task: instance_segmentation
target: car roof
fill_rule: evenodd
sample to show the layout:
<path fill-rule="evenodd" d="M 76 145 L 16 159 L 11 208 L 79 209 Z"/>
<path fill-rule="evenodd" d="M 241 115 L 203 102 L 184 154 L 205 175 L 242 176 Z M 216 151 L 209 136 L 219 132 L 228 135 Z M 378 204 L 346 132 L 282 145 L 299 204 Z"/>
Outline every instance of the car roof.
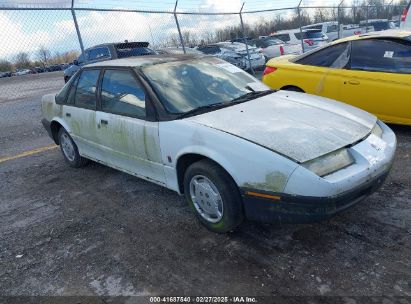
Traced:
<path fill-rule="evenodd" d="M 204 55 L 190 54 L 161 54 L 159 55 L 150 55 L 130 57 L 119 59 L 110 60 L 97 62 L 85 65 L 84 67 L 139 67 L 169 62 L 183 61 L 197 58 L 204 57 Z"/>
<path fill-rule="evenodd" d="M 333 44 L 342 42 L 347 41 L 351 41 L 364 39 L 379 38 L 403 38 L 411 36 L 411 30 L 404 30 L 392 29 L 394 30 L 389 30 L 373 32 L 366 33 L 352 36 L 336 40 L 331 44 Z"/>

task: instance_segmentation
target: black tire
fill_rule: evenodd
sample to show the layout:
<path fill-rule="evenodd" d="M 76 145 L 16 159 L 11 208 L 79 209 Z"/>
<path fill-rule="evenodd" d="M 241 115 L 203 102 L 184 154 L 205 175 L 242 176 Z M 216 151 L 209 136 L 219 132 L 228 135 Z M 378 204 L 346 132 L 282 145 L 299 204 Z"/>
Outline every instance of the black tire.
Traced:
<path fill-rule="evenodd" d="M 79 168 L 84 166 L 88 163 L 88 159 L 81 157 L 78 151 L 78 147 L 77 146 L 71 137 L 66 130 L 62 127 L 59 129 L 58 136 L 58 142 L 60 146 L 61 151 L 65 160 L 69 165 L 70 166 L 74 168 Z M 73 158 L 71 159 L 67 156 L 62 145 L 62 137 L 65 136 L 66 140 L 68 140 L 71 142 L 73 149 Z"/>
<path fill-rule="evenodd" d="M 189 166 L 185 173 L 184 180 L 184 191 L 185 197 L 190 207 L 192 208 L 200 222 L 211 231 L 219 233 L 225 233 L 233 230 L 239 226 L 243 222 L 244 218 L 241 195 L 236 184 L 229 174 L 217 164 L 209 160 L 201 160 Z M 190 193 L 190 183 L 193 177 L 198 176 L 199 175 L 204 176 L 212 182 L 219 191 L 222 201 L 223 211 L 221 220 L 215 223 L 206 220 L 197 210 L 192 200 Z"/>
<path fill-rule="evenodd" d="M 301 88 L 294 86 L 288 86 L 281 89 L 284 90 L 298 92 L 305 93 Z"/>

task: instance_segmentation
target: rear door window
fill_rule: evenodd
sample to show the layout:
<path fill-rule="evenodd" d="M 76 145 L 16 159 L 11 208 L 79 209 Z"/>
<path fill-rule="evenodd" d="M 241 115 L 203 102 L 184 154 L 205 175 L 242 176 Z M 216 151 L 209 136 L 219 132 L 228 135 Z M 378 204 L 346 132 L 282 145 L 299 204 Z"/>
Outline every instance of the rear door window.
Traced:
<path fill-rule="evenodd" d="M 272 36 L 285 42 L 289 42 L 290 40 L 290 35 L 288 34 L 276 34 Z"/>
<path fill-rule="evenodd" d="M 350 49 L 348 41 L 340 44 L 333 45 L 317 51 L 306 56 L 295 62 L 305 65 L 309 65 L 323 67 L 340 68 L 344 68 L 349 63 Z"/>
<path fill-rule="evenodd" d="M 140 118 L 145 118 L 146 114 L 145 105 L 145 92 L 143 88 L 134 77 L 131 71 L 127 70 L 106 70 L 103 77 L 101 95 L 102 110 L 104 111 L 121 115 L 130 116 Z"/>
<path fill-rule="evenodd" d="M 82 71 L 80 77 L 79 76 L 75 96 L 75 105 L 82 107 L 91 109 L 95 109 L 96 105 L 96 93 L 97 83 L 99 76 L 100 70 L 95 69 L 93 70 L 86 70 Z"/>
<path fill-rule="evenodd" d="M 89 60 L 98 60 L 110 58 L 110 53 L 107 47 L 100 47 L 96 48 L 89 50 Z"/>
<path fill-rule="evenodd" d="M 404 41 L 404 42 L 393 40 L 371 39 L 364 40 L 352 41 L 351 64 L 351 70 L 360 70 L 381 72 L 411 74 L 411 43 Z"/>

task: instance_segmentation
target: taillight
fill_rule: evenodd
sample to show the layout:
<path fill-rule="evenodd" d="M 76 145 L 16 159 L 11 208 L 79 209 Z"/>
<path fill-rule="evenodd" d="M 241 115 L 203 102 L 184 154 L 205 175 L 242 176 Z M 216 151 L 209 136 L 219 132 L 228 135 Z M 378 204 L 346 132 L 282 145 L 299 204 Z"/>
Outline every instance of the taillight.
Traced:
<path fill-rule="evenodd" d="M 278 68 L 267 66 L 266 67 L 263 73 L 263 76 L 265 76 L 271 73 L 276 71 L 277 69 Z"/>
<path fill-rule="evenodd" d="M 280 54 L 283 55 L 285 54 L 283 46 L 280 46 Z"/>
<path fill-rule="evenodd" d="M 361 31 L 354 31 L 354 35 L 360 35 L 361 33 Z"/>
<path fill-rule="evenodd" d="M 309 46 L 313 46 L 314 45 L 314 41 L 310 39 L 307 39 L 303 41 L 309 45 Z"/>
<path fill-rule="evenodd" d="M 407 13 L 408 15 L 408 10 L 406 7 L 403 11 L 402 15 L 401 16 L 401 22 L 405 22 L 406 21 Z"/>

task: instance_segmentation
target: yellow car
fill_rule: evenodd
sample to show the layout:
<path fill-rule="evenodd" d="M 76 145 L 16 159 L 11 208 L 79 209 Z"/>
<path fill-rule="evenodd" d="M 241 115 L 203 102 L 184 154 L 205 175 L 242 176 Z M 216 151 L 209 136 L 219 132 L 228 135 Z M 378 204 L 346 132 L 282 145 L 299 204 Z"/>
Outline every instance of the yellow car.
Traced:
<path fill-rule="evenodd" d="M 279 89 L 304 92 L 338 100 L 363 109 L 374 114 L 382 120 L 391 123 L 411 125 L 411 31 L 390 30 L 382 32 L 370 33 L 337 40 L 326 46 L 298 56 L 284 56 L 268 60 L 262 79 L 265 84 L 274 89 Z"/>

